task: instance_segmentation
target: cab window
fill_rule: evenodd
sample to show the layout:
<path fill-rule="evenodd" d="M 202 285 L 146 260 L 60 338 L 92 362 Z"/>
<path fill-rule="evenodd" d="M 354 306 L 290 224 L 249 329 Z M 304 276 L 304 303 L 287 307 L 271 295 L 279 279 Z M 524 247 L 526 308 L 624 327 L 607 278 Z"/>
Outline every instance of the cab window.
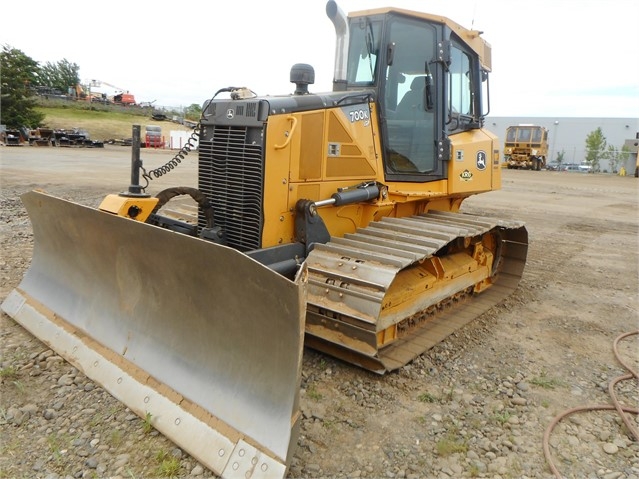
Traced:
<path fill-rule="evenodd" d="M 434 25 L 402 17 L 395 17 L 389 22 L 388 41 L 391 57 L 385 70 L 384 110 L 386 117 L 387 145 L 386 150 L 388 174 L 410 175 L 431 173 L 436 169 L 435 126 L 435 88 L 432 72 L 436 67 L 433 62 L 435 58 L 436 32 Z"/>
<path fill-rule="evenodd" d="M 451 62 L 449 68 L 449 91 L 450 105 L 452 112 L 462 115 L 473 115 L 472 94 L 472 85 L 471 64 L 469 56 L 454 45 L 451 49 Z"/>

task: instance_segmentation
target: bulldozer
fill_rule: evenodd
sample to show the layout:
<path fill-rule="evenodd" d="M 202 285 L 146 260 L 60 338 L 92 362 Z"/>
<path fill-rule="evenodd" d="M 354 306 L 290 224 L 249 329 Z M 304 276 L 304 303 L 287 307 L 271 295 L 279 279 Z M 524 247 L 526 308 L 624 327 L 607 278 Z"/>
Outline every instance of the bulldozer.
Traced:
<path fill-rule="evenodd" d="M 33 259 L 23 279 L 3 302 L 1 309 L 220 477 L 285 477 L 294 453 L 301 419 L 299 403 L 304 346 L 378 374 L 392 374 L 508 296 L 518 286 L 526 261 L 528 236 L 524 222 L 460 212 L 465 198 L 501 188 L 499 140 L 482 126 L 488 112 L 491 47 L 479 34 L 441 16 L 395 8 L 379 8 L 345 14 L 332 0 L 325 7 L 336 33 L 333 91 L 313 94 L 314 70 L 310 64 L 294 64 L 290 71 L 291 94 L 260 96 L 247 87 L 223 87 L 205 102 L 197 129 L 197 185 L 178 186 L 150 194 L 151 181 L 178 166 L 189 146 L 167 165 L 147 171 L 140 158 L 140 126 L 134 126 L 129 187 L 106 197 L 96 209 L 33 190 L 21 196 L 34 229 Z M 170 200 L 185 195 L 197 205 L 197 214 L 185 219 L 164 213 Z"/>

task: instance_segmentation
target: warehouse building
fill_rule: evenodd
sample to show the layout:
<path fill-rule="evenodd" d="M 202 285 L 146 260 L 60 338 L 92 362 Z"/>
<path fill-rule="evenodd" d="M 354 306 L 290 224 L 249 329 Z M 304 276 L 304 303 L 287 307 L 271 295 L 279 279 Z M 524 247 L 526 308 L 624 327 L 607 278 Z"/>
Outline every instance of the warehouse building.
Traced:
<path fill-rule="evenodd" d="M 510 126 L 524 124 L 538 125 L 547 128 L 549 133 L 548 143 L 549 149 L 547 162 L 551 164 L 555 162 L 558 154 L 563 151 L 563 164 L 572 164 L 579 165 L 585 161 L 587 152 L 586 137 L 598 128 L 602 130 L 608 146 L 611 145 L 620 151 L 625 144 L 630 153 L 628 158 L 622 165 L 629 174 L 634 174 L 637 163 L 637 156 L 639 144 L 639 118 L 585 118 L 563 117 L 493 117 L 489 116 L 486 120 L 485 127 L 500 138 L 502 152 L 506 129 Z M 612 171 L 606 160 L 600 160 L 601 171 Z"/>

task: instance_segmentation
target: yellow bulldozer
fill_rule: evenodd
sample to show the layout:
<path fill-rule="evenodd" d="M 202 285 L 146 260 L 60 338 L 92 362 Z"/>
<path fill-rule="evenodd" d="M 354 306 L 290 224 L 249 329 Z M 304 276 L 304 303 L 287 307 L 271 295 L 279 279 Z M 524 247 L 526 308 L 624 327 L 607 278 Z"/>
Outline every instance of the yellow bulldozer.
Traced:
<path fill-rule="evenodd" d="M 197 138 L 198 175 L 193 184 L 149 194 L 151 181 L 179 164 L 179 154 L 171 164 L 146 171 L 140 158 L 139 126 L 134 127 L 130 185 L 125 192 L 108 195 L 97 209 L 33 191 L 21 197 L 34 228 L 33 260 L 20 285 L 2 302 L 4 311 L 142 417 L 151 418 L 153 426 L 221 477 L 284 477 L 296 445 L 300 422 L 299 395 L 304 345 L 379 374 L 392 373 L 506 297 L 517 287 L 527 258 L 527 230 L 522 222 L 459 212 L 464 198 L 500 188 L 501 170 L 498 139 L 482 126 L 488 109 L 488 83 L 492 51 L 478 31 L 466 29 L 445 17 L 393 8 L 374 9 L 346 14 L 331 0 L 325 9 L 336 30 L 336 46 L 333 91 L 311 93 L 315 70 L 308 64 L 295 64 L 290 71 L 291 94 L 260 97 L 247 87 L 224 87 L 203 104 L 203 113 L 194 134 Z M 168 201 L 185 194 L 198 204 L 197 218 L 182 220 L 162 213 Z"/>

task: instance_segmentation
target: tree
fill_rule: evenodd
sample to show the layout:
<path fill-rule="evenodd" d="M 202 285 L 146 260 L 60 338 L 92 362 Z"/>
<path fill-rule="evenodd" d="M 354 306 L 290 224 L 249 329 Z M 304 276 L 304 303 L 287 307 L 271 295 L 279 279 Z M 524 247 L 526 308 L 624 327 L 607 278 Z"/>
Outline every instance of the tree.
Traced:
<path fill-rule="evenodd" d="M 36 102 L 32 94 L 32 88 L 40 84 L 38 63 L 19 50 L 7 45 L 3 45 L 3 49 L 0 53 L 1 76 L 0 91 L 0 122 L 10 128 L 36 128 L 44 119 L 45 115 L 35 110 Z"/>
<path fill-rule="evenodd" d="M 563 150 L 561 150 L 561 151 L 557 153 L 556 160 L 555 160 L 558 165 L 558 168 L 561 169 L 561 165 L 564 159 L 565 155 L 565 151 Z"/>
<path fill-rule="evenodd" d="M 80 84 L 79 73 L 79 67 L 77 64 L 69 62 L 66 58 L 54 64 L 50 62 L 41 67 L 40 76 L 41 85 L 62 91 L 62 92 L 67 93 L 70 88 L 74 88 Z"/>
<path fill-rule="evenodd" d="M 185 118 L 194 121 L 198 121 L 201 117 L 202 112 L 202 108 L 201 105 L 197 104 L 191 104 L 190 106 L 186 108 L 184 114 Z"/>
<path fill-rule="evenodd" d="M 599 171 L 599 161 L 604 158 L 605 158 L 607 142 L 602 130 L 600 126 L 598 128 L 586 136 L 586 162 L 591 168 L 592 172 Z"/>
<path fill-rule="evenodd" d="M 630 154 L 629 148 L 625 145 L 622 146 L 621 150 L 617 149 L 612 145 L 608 145 L 608 149 L 605 153 L 605 157 L 609 162 L 612 173 L 617 173 L 619 164 L 625 163 L 628 158 Z"/>

